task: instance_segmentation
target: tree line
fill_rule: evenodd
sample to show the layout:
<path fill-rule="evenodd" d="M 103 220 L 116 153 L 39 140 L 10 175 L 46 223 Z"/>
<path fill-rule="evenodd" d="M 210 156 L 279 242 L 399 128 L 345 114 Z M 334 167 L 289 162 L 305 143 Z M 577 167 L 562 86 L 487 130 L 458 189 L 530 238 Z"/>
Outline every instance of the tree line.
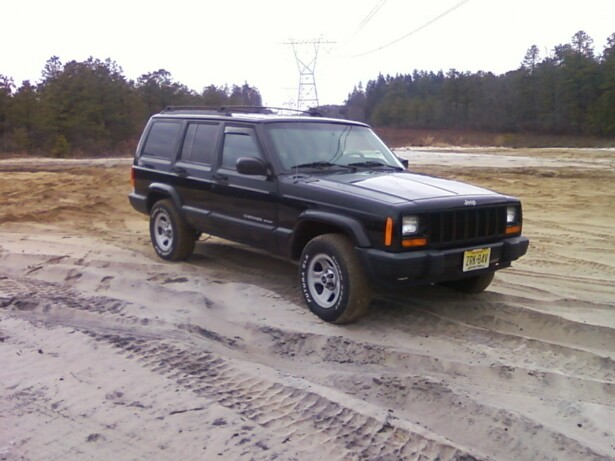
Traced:
<path fill-rule="evenodd" d="M 444 72 L 415 71 L 411 74 L 391 76 L 380 75 L 374 80 L 370 80 L 364 88 L 360 84 L 349 95 L 345 105 L 346 116 L 366 121 L 374 126 L 441 129 L 446 128 L 484 130 L 498 132 L 518 132 L 602 136 L 615 136 L 615 33 L 610 36 L 602 54 L 596 56 L 593 46 L 593 39 L 582 30 L 573 35 L 571 43 L 556 46 L 551 55 L 541 59 L 539 49 L 534 45 L 529 48 L 519 68 L 501 75 L 485 72 L 461 72 L 454 69 Z"/>
<path fill-rule="evenodd" d="M 262 105 L 261 95 L 257 89 L 247 84 L 227 86 L 210 85 L 197 92 L 174 80 L 169 72 L 163 69 L 141 75 L 136 81 L 128 80 L 119 65 L 110 59 L 101 60 L 91 57 L 83 62 L 71 61 L 64 64 L 55 56 L 46 61 L 40 82 L 33 84 L 26 80 L 17 89 L 11 77 L 0 75 L 0 151 L 50 154 L 59 157 L 83 153 L 93 155 L 111 152 L 124 152 L 132 150 L 147 119 L 169 105 L 221 106 L 226 105 Z"/>
<path fill-rule="evenodd" d="M 453 69 L 447 72 L 415 71 L 411 74 L 383 75 L 355 87 L 342 107 L 323 107 L 322 112 L 367 122 L 376 127 L 391 127 L 437 129 L 466 129 L 499 132 L 580 135 L 615 137 L 615 33 L 610 36 L 602 53 L 595 54 L 592 38 L 582 31 L 575 33 L 570 43 L 556 46 L 549 56 L 542 58 L 536 45 L 529 48 L 518 69 L 499 75 L 488 72 L 463 72 Z M 209 106 L 242 105 L 262 106 L 260 90 L 245 83 L 241 85 L 208 86 L 197 92 L 174 80 L 169 72 L 163 69 L 141 75 L 136 81 L 126 79 L 119 64 L 109 59 L 101 60 L 91 57 L 83 62 L 71 61 L 64 64 L 55 55 L 46 62 L 39 83 L 24 81 L 18 88 L 10 77 L 0 75 L 0 151 L 64 156 L 83 153 L 90 155 L 132 151 L 147 119 L 169 105 L 196 105 Z"/>

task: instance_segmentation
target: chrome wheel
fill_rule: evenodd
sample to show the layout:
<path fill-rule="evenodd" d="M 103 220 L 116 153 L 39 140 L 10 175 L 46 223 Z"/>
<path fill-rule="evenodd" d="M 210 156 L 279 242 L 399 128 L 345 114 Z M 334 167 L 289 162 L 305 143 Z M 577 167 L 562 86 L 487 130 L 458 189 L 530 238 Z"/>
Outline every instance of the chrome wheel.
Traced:
<path fill-rule="evenodd" d="M 151 242 L 158 256 L 166 260 L 173 261 L 185 260 L 192 254 L 197 237 L 196 230 L 192 228 L 178 212 L 172 200 L 168 199 L 163 199 L 154 204 L 150 213 L 150 221 L 149 226 Z"/>
<path fill-rule="evenodd" d="M 325 309 L 328 309 L 335 305 L 340 295 L 341 288 L 340 281 L 340 275 L 336 266 L 331 258 L 327 254 L 320 253 L 312 258 L 307 269 L 307 279 L 308 289 L 311 295 L 318 305 Z"/>
<path fill-rule="evenodd" d="M 173 227 L 169 216 L 166 211 L 161 209 L 156 215 L 154 221 L 154 236 L 156 245 L 165 253 L 171 250 L 173 243 Z"/>
<path fill-rule="evenodd" d="M 321 319 L 331 323 L 340 324 L 352 322 L 365 313 L 371 300 L 371 291 L 369 282 L 353 243 L 346 235 L 335 233 L 318 235 L 310 240 L 304 248 L 299 263 L 299 282 L 303 296 L 310 310 Z"/>

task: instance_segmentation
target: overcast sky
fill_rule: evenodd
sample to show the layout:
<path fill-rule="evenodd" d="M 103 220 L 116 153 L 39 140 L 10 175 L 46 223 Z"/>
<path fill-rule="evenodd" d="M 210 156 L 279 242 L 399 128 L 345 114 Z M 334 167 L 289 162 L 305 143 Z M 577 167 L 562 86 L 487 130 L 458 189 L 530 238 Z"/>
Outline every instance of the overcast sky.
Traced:
<path fill-rule="evenodd" d="M 299 73 L 292 46 L 283 44 L 292 40 L 322 40 L 336 43 L 320 45 L 315 71 L 320 104 L 341 104 L 354 86 L 384 74 L 410 73 L 415 69 L 433 71 L 455 69 L 462 71 L 489 71 L 499 74 L 517 68 L 531 45 L 536 44 L 545 58 L 557 44 L 569 43 L 573 34 L 582 29 L 593 38 L 596 54 L 602 53 L 608 36 L 615 32 L 615 0 L 465 0 L 308 0 L 227 0 L 175 1 L 109 0 L 102 1 L 72 0 L 2 1 L 0 36 L 2 43 L 0 73 L 12 77 L 19 86 L 23 80 L 39 81 L 44 64 L 54 54 L 64 63 L 73 60 L 81 61 L 93 56 L 100 59 L 111 58 L 122 67 L 127 78 L 135 79 L 142 74 L 164 68 L 178 81 L 197 91 L 210 84 L 249 84 L 259 89 L 265 103 L 272 106 L 287 106 L 296 102 Z M 313 57 L 314 47 L 299 47 L 301 58 L 308 61 Z"/>

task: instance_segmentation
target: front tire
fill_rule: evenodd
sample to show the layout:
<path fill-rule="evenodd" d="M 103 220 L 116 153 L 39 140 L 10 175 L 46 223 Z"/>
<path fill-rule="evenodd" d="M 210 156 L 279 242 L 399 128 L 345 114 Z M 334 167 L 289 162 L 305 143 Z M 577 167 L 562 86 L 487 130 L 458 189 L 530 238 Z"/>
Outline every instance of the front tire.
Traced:
<path fill-rule="evenodd" d="M 348 238 L 341 234 L 324 234 L 313 239 L 306 245 L 301 256 L 299 267 L 299 276 L 302 293 L 309 308 L 312 312 L 324 321 L 337 324 L 349 323 L 357 319 L 365 313 L 371 300 L 371 288 L 354 247 Z"/>
<path fill-rule="evenodd" d="M 179 214 L 171 200 L 166 199 L 156 202 L 152 208 L 150 215 L 150 236 L 152 244 L 158 256 L 166 260 L 175 261 L 184 260 L 188 258 L 193 252 L 196 239 L 196 234 Z"/>

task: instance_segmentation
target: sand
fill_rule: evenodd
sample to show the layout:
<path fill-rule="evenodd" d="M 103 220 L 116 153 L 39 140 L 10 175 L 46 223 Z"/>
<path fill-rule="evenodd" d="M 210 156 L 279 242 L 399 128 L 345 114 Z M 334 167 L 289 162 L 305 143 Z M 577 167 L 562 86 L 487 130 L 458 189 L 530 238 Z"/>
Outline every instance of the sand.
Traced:
<path fill-rule="evenodd" d="M 0 460 L 151 460 L 155 459 L 302 460 L 406 460 L 580 460 L 615 459 L 615 153 L 607 150 L 401 150 L 415 171 L 468 181 L 519 197 L 524 201 L 525 233 L 531 240 L 530 252 L 512 268 L 498 273 L 490 289 L 481 295 L 462 295 L 439 286 L 378 294 L 366 318 L 342 328 L 321 322 L 304 307 L 298 289 L 295 264 L 221 239 L 202 237 L 192 258 L 184 263 L 166 263 L 156 257 L 149 242 L 147 218 L 133 211 L 128 204 L 130 159 L 60 161 L 19 159 L 0 162 Z"/>

